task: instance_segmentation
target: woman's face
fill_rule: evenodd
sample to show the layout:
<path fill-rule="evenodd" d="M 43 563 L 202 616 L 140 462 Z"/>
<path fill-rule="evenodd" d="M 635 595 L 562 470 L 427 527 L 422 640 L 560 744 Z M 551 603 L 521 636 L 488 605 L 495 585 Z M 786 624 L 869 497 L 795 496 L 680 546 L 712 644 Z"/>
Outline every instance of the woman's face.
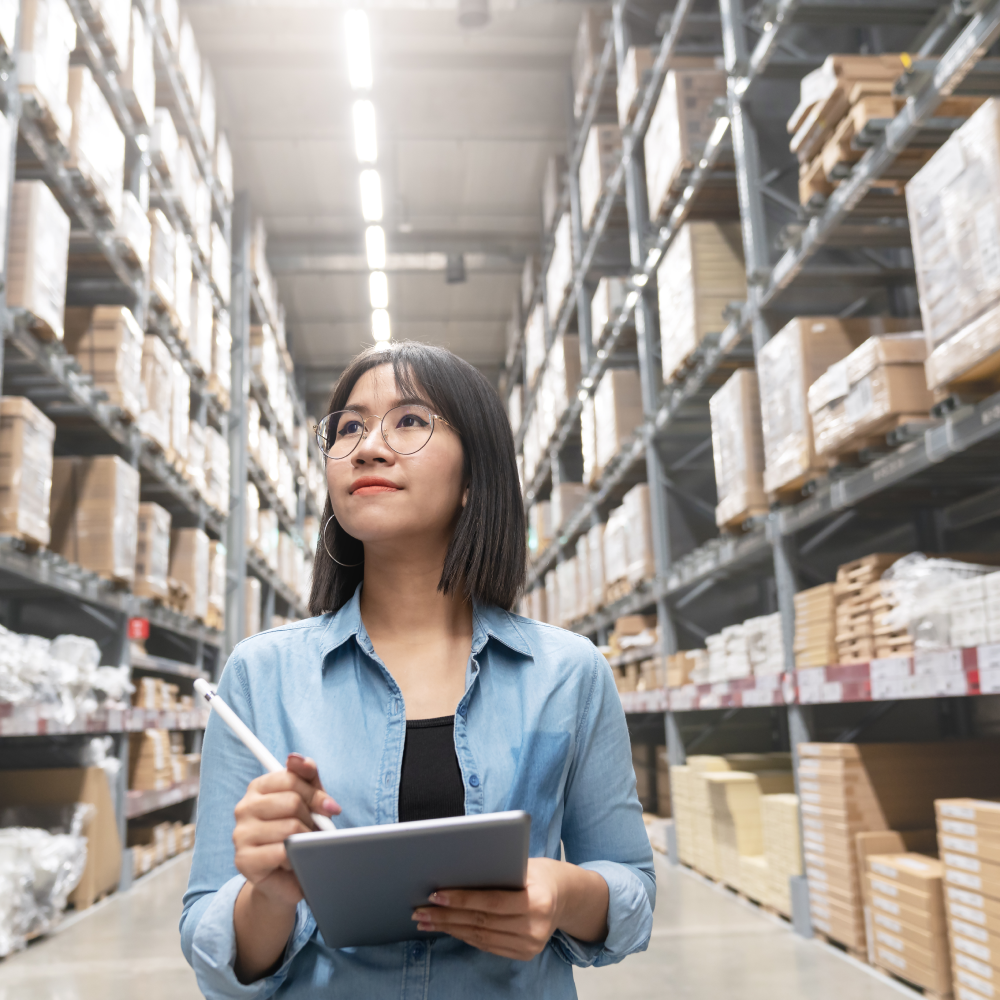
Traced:
<path fill-rule="evenodd" d="M 447 545 L 464 500 L 463 449 L 459 436 L 449 425 L 437 420 L 428 444 L 412 455 L 401 456 L 388 447 L 382 435 L 378 419 L 368 420 L 369 431 L 348 457 L 327 460 L 326 469 L 329 493 L 337 520 L 350 535 L 369 545 L 414 540 Z M 402 403 L 420 403 L 437 412 L 428 399 L 404 397 L 395 380 L 391 365 L 387 364 L 368 370 L 356 383 L 344 408 L 377 418 Z"/>

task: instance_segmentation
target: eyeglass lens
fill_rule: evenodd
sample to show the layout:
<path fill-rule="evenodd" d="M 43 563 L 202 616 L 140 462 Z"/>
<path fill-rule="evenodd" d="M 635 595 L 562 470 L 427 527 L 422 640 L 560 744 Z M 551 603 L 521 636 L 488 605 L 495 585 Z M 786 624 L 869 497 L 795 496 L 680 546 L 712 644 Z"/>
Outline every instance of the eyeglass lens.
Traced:
<path fill-rule="evenodd" d="M 433 417 L 426 407 L 408 404 L 392 408 L 381 419 L 381 429 L 386 443 L 397 454 L 410 455 L 424 447 L 430 438 L 433 430 Z M 317 439 L 322 451 L 330 458 L 345 458 L 353 452 L 364 435 L 366 422 L 365 418 L 356 412 L 347 410 L 330 414 L 321 421 L 317 429 Z"/>

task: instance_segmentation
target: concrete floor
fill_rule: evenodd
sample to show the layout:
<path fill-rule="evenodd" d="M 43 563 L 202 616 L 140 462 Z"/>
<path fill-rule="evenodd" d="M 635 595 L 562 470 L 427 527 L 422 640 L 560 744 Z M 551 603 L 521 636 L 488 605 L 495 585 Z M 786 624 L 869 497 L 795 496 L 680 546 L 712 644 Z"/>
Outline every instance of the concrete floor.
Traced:
<path fill-rule="evenodd" d="M 649 950 L 610 968 L 577 972 L 580 1000 L 651 1000 L 669 995 L 672 1000 L 701 1000 L 722 997 L 741 1000 L 897 1000 L 901 993 L 916 996 L 851 964 L 821 945 L 795 937 L 788 926 L 668 865 L 658 856 L 659 903 Z M 190 859 L 182 856 L 125 893 L 104 902 L 94 912 L 71 918 L 59 932 L 0 962 L 0 1000 L 197 1000 L 200 996 L 193 975 L 180 953 L 177 923 Z"/>

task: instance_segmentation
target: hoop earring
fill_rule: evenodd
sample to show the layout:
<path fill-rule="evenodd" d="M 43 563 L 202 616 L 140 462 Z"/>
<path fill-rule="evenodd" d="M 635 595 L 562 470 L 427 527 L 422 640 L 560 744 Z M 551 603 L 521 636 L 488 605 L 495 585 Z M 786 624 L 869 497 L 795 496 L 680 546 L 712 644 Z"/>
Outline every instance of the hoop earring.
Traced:
<path fill-rule="evenodd" d="M 332 515 L 324 525 L 321 535 L 325 549 L 330 558 L 338 565 L 345 568 L 355 568 L 362 565 L 363 561 L 353 564 L 345 564 L 339 561 L 331 552 L 326 540 L 326 531 L 330 523 L 335 520 L 335 515 Z"/>

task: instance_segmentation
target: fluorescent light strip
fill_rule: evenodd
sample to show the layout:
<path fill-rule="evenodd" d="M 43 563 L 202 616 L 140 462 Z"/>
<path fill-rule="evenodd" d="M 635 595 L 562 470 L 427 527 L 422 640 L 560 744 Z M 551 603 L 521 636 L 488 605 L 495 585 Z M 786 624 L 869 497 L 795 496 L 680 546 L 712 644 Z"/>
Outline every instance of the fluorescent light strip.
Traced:
<path fill-rule="evenodd" d="M 374 340 L 378 343 L 383 343 L 389 341 L 391 337 L 390 322 L 389 312 L 385 309 L 374 309 L 372 315 L 372 335 Z"/>
<path fill-rule="evenodd" d="M 371 305 L 373 309 L 384 309 L 388 308 L 388 292 L 387 277 L 384 271 L 372 271 L 369 276 L 369 288 Z"/>
<path fill-rule="evenodd" d="M 370 226 L 366 229 L 365 238 L 366 251 L 368 266 L 371 271 L 379 271 L 384 270 L 386 262 L 386 250 L 385 233 L 381 226 Z"/>
<path fill-rule="evenodd" d="M 369 24 L 367 14 L 361 10 L 353 9 L 345 13 L 345 37 L 347 48 L 348 70 L 350 84 L 353 90 L 371 90 L 373 80 L 372 73 Z"/>
<path fill-rule="evenodd" d="M 359 161 L 363 163 L 375 163 L 377 159 L 377 145 L 375 111 L 373 103 L 369 100 L 358 100 L 354 104 L 352 109 L 356 154 Z"/>
<path fill-rule="evenodd" d="M 380 222 L 383 217 L 383 207 L 380 177 L 377 171 L 373 169 L 366 169 L 361 172 L 360 177 L 361 204 L 363 217 L 366 222 Z"/>

